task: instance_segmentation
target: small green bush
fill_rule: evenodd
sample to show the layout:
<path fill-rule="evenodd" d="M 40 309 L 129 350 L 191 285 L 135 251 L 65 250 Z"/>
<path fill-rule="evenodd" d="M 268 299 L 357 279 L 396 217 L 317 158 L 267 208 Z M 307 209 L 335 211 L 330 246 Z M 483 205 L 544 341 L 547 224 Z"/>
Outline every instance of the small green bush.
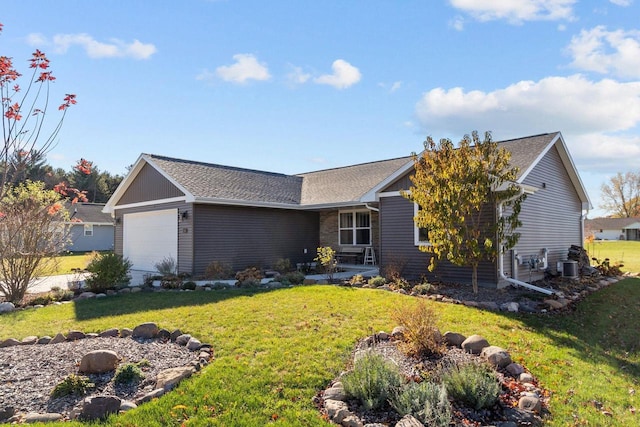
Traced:
<path fill-rule="evenodd" d="M 162 288 L 167 289 L 179 289 L 182 287 L 183 281 L 181 277 L 179 276 L 172 275 L 168 276 L 163 276 L 160 283 Z"/>
<path fill-rule="evenodd" d="M 349 283 L 352 286 L 362 285 L 365 281 L 364 277 L 360 274 L 356 274 L 350 278 Z"/>
<path fill-rule="evenodd" d="M 472 408 L 478 410 L 492 407 L 498 400 L 501 390 L 501 386 L 498 378 L 494 370 L 486 364 L 480 363 L 467 363 L 460 365 L 454 364 L 444 371 L 442 375 L 442 379 L 450 396 L 454 399 L 462 402 Z"/>
<path fill-rule="evenodd" d="M 86 393 L 89 388 L 95 387 L 95 384 L 90 382 L 88 377 L 72 374 L 70 374 L 61 382 L 55 386 L 51 393 L 52 397 L 55 398 L 71 395 L 82 395 Z"/>
<path fill-rule="evenodd" d="M 39 295 L 31 300 L 29 302 L 30 305 L 47 305 L 51 303 L 54 299 L 53 294 L 50 292 L 45 294 Z"/>
<path fill-rule="evenodd" d="M 354 369 L 343 376 L 342 380 L 345 392 L 350 396 L 359 400 L 366 409 L 376 409 L 381 407 L 387 402 L 390 397 L 403 383 L 403 378 L 397 366 L 386 360 L 380 355 L 368 352 L 355 362 Z"/>
<path fill-rule="evenodd" d="M 187 290 L 195 290 L 197 286 L 195 282 L 191 281 L 188 281 L 182 284 L 182 289 Z"/>
<path fill-rule="evenodd" d="M 433 289 L 433 285 L 425 281 L 423 283 L 415 285 L 412 289 L 412 293 L 413 292 L 419 295 L 423 295 L 427 294 Z"/>
<path fill-rule="evenodd" d="M 135 383 L 139 382 L 144 378 L 144 374 L 138 365 L 139 364 L 127 363 L 118 367 L 114 376 L 114 383 L 119 385 Z"/>
<path fill-rule="evenodd" d="M 443 349 L 440 332 L 437 327 L 437 316 L 434 310 L 424 301 L 420 301 L 412 306 L 407 305 L 399 306 L 392 314 L 392 319 L 400 325 L 406 327 L 403 334 L 404 340 L 402 347 L 408 354 L 419 357 L 434 354 L 440 354 Z"/>
<path fill-rule="evenodd" d="M 219 261 L 213 261 L 208 264 L 205 270 L 205 278 L 208 279 L 220 280 L 231 279 L 234 277 L 232 268 L 230 264 Z"/>
<path fill-rule="evenodd" d="M 444 427 L 449 426 L 452 414 L 445 385 L 425 381 L 419 384 L 414 382 L 408 384 L 397 392 L 392 394 L 390 401 L 391 406 L 402 416 L 410 414 L 420 420 L 424 425 L 429 426 Z"/>
<path fill-rule="evenodd" d="M 91 274 L 87 277 L 86 282 L 88 289 L 93 292 L 100 292 L 128 285 L 130 281 L 128 274 L 132 266 L 131 262 L 119 255 L 112 253 L 100 253 L 93 257 L 87 267 L 87 269 Z"/>
<path fill-rule="evenodd" d="M 294 271 L 284 274 L 283 279 L 284 279 L 290 283 L 288 284 L 297 285 L 302 284 L 305 278 L 305 276 L 302 272 L 298 271 Z"/>
<path fill-rule="evenodd" d="M 279 273 L 284 274 L 289 272 L 292 270 L 291 261 L 287 258 L 279 258 L 274 265 L 274 270 L 278 271 Z"/>
<path fill-rule="evenodd" d="M 386 280 L 384 277 L 380 276 L 376 276 L 374 277 L 373 277 L 368 280 L 368 284 L 371 286 L 378 287 L 382 286 L 386 284 Z"/>
<path fill-rule="evenodd" d="M 68 289 L 63 289 L 59 287 L 55 286 L 51 288 L 51 292 L 54 301 L 68 301 L 74 298 L 74 292 Z"/>

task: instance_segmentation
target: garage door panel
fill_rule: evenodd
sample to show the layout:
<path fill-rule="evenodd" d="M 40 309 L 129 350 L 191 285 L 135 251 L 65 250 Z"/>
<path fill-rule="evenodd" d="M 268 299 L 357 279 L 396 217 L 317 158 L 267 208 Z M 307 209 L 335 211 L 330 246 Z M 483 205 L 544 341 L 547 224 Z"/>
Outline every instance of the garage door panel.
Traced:
<path fill-rule="evenodd" d="M 123 219 L 124 228 L 123 233 L 123 254 L 133 265 L 133 269 L 149 271 L 155 271 L 155 264 L 170 256 L 177 261 L 178 257 L 177 208 L 158 211 L 124 214 Z"/>

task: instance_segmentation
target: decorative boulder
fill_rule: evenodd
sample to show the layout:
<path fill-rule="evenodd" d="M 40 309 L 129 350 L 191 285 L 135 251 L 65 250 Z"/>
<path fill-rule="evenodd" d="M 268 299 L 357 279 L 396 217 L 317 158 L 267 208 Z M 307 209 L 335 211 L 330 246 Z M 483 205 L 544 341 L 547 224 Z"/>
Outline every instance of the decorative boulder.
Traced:
<path fill-rule="evenodd" d="M 424 425 L 417 419 L 411 415 L 405 415 L 396 425 L 396 427 L 424 427 Z"/>
<path fill-rule="evenodd" d="M 173 389 L 180 381 L 191 376 L 194 372 L 194 368 L 187 366 L 185 367 L 180 367 L 167 369 L 162 371 L 158 373 L 156 380 L 156 389 L 163 389 L 166 391 Z"/>
<path fill-rule="evenodd" d="M 99 334 L 100 337 L 116 337 L 119 335 L 119 331 L 118 328 L 110 328 L 112 329 L 108 329 L 101 332 Z"/>
<path fill-rule="evenodd" d="M 446 331 L 443 337 L 445 342 L 448 346 L 450 346 L 460 348 L 461 348 L 462 344 L 466 339 L 464 335 L 457 333 L 449 331 Z"/>
<path fill-rule="evenodd" d="M 80 417 L 83 420 L 90 420 L 105 419 L 108 415 L 116 413 L 120 410 L 121 403 L 121 399 L 115 396 L 96 396 L 87 398 L 84 400 Z"/>
<path fill-rule="evenodd" d="M 67 340 L 70 341 L 74 341 L 86 338 L 86 334 L 81 331 L 70 331 L 67 335 Z"/>
<path fill-rule="evenodd" d="M 465 340 L 461 345 L 462 349 L 466 352 L 474 354 L 480 354 L 483 348 L 488 347 L 489 345 L 488 341 L 483 337 L 479 335 L 472 335 Z"/>
<path fill-rule="evenodd" d="M 58 333 L 54 338 L 49 341 L 49 344 L 55 344 L 59 343 L 64 342 L 66 341 L 66 337 L 61 333 Z"/>
<path fill-rule="evenodd" d="M 481 353 L 481 357 L 486 359 L 492 366 L 499 368 L 504 368 L 512 363 L 511 357 L 507 351 L 497 346 L 489 346 L 482 349 Z"/>
<path fill-rule="evenodd" d="M 4 302 L 0 303 L 0 313 L 7 313 L 15 310 L 15 306 L 13 303 L 9 302 Z"/>
<path fill-rule="evenodd" d="M 195 338 L 191 337 L 187 343 L 185 347 L 191 351 L 195 351 L 199 349 L 201 345 L 201 342 Z"/>
<path fill-rule="evenodd" d="M 192 338 L 191 335 L 187 334 L 182 334 L 175 339 L 175 342 L 179 345 L 185 346 L 189 341 Z"/>
<path fill-rule="evenodd" d="M 119 358 L 117 354 L 110 350 L 95 350 L 84 355 L 81 360 L 79 368 L 79 372 L 88 373 L 102 373 L 115 370 L 119 362 Z"/>
<path fill-rule="evenodd" d="M 133 329 L 133 335 L 134 339 L 136 337 L 148 339 L 153 338 L 158 334 L 159 330 L 158 326 L 152 322 L 147 322 L 149 323 L 144 323 L 137 326 Z"/>

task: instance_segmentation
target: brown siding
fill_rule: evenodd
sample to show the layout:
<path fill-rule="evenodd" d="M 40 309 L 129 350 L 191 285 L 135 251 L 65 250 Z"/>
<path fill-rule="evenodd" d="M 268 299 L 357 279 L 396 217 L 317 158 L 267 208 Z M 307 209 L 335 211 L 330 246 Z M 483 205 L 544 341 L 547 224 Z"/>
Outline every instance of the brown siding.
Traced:
<path fill-rule="evenodd" d="M 119 254 L 123 254 L 123 223 L 122 218 L 124 214 L 177 208 L 180 213 L 187 212 L 187 218 L 180 217 L 178 224 L 178 254 L 178 270 L 181 272 L 192 274 L 193 268 L 193 210 L 192 205 L 180 202 L 171 203 L 140 207 L 116 210 L 115 215 L 116 220 L 115 231 L 115 253 Z"/>
<path fill-rule="evenodd" d="M 184 196 L 182 192 L 163 176 L 155 169 L 146 163 L 122 196 L 117 202 L 118 205 L 124 205 L 134 203 Z"/>
<path fill-rule="evenodd" d="M 535 194 L 529 195 L 523 204 L 520 216 L 523 226 L 518 230 L 521 234 L 520 240 L 515 249 L 520 255 L 527 257 L 538 254 L 543 247 L 549 249 L 549 268 L 555 272 L 557 260 L 566 259 L 568 250 L 571 244 L 581 245 L 581 223 L 580 219 L 582 214 L 581 202 L 564 166 L 556 147 L 554 145 L 524 180 L 524 184 L 539 188 Z M 526 264 L 518 267 L 517 275 L 520 280 L 530 281 L 529 270 Z M 511 255 L 505 257 L 505 269 L 510 272 Z M 542 277 L 542 272 L 536 270 L 530 279 L 535 280 Z"/>
<path fill-rule="evenodd" d="M 235 270 L 252 266 L 270 267 L 280 258 L 289 258 L 292 263 L 311 262 L 316 255 L 316 249 L 319 244 L 319 213 L 275 209 L 203 205 L 195 205 L 194 219 L 195 243 L 194 275 L 202 274 L 210 262 L 219 261 L 231 264 Z"/>
<path fill-rule="evenodd" d="M 319 227 L 320 231 L 319 244 L 321 246 L 329 246 L 335 249 L 336 251 L 339 250 L 338 211 L 322 211 L 319 215 Z M 372 239 L 373 247 L 376 254 L 376 258 L 380 247 L 379 244 L 379 215 L 377 212 L 370 210 L 371 219 Z M 343 210 L 351 210 L 346 208 Z"/>
<path fill-rule="evenodd" d="M 403 276 L 408 279 L 416 280 L 425 275 L 430 280 L 463 283 L 471 283 L 471 269 L 458 267 L 445 260 L 440 261 L 437 268 L 433 273 L 428 272 L 429 258 L 428 254 L 420 251 L 414 242 L 414 225 L 413 221 L 414 211 L 413 203 L 402 197 L 382 197 L 380 203 L 380 263 L 382 271 L 387 266 L 398 263 L 404 263 Z M 479 285 L 487 287 L 495 287 L 497 283 L 496 262 L 482 262 L 478 269 L 478 279 Z"/>

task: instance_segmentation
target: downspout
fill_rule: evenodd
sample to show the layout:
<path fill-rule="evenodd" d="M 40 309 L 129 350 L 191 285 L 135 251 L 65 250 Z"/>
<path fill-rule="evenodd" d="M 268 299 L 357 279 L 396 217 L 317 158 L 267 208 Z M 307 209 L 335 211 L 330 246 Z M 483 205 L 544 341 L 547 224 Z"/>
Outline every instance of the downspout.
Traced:
<path fill-rule="evenodd" d="M 580 231 L 581 241 L 580 239 L 581 244 L 580 246 L 584 245 L 584 243 L 586 239 L 584 227 L 584 223 L 589 213 L 589 209 L 587 208 L 585 213 L 581 215 L 580 219 L 580 223 L 581 227 Z"/>
<path fill-rule="evenodd" d="M 549 295 L 555 294 L 550 290 L 543 288 L 518 280 L 511 278 L 506 276 L 504 272 L 504 252 L 502 242 L 500 242 L 500 251 L 498 259 L 499 272 L 500 278 L 514 285 L 519 286 Z M 501 218 L 503 214 L 503 203 L 516 199 L 524 194 L 524 188 L 520 186 L 519 193 L 510 199 L 502 201 L 498 204 L 498 217 Z"/>
<path fill-rule="evenodd" d="M 368 205 L 370 204 L 366 203 L 364 205 L 367 209 L 375 212 L 379 212 L 379 208 L 376 208 Z"/>

